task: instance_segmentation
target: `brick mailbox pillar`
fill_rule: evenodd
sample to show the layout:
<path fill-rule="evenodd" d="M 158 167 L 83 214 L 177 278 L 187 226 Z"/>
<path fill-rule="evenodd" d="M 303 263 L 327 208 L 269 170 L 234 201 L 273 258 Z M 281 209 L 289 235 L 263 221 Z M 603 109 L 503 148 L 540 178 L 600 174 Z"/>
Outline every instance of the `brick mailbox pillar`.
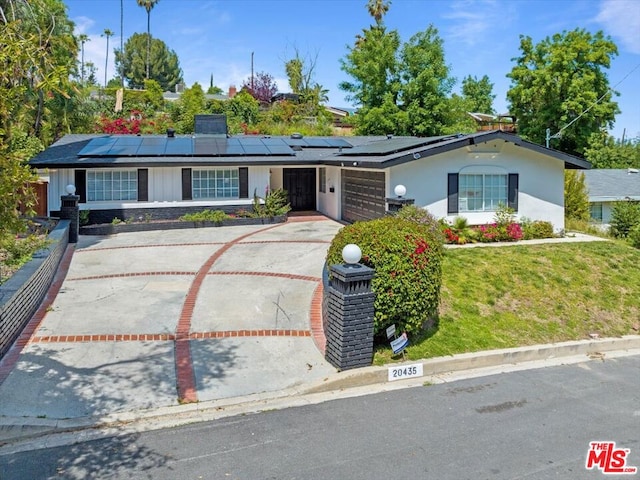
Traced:
<path fill-rule="evenodd" d="M 60 217 L 61 219 L 70 220 L 69 237 L 69 243 L 77 243 L 79 234 L 79 207 L 78 205 L 80 197 L 73 194 L 61 195 L 61 204 Z"/>
<path fill-rule="evenodd" d="M 375 295 L 371 289 L 371 281 L 374 275 L 374 269 L 358 264 L 330 265 L 330 273 L 331 277 L 325 303 L 326 309 L 324 316 L 326 344 L 325 357 L 327 361 L 340 370 L 352 369 L 371 365 L 373 357 L 374 313 L 374 303 Z"/>

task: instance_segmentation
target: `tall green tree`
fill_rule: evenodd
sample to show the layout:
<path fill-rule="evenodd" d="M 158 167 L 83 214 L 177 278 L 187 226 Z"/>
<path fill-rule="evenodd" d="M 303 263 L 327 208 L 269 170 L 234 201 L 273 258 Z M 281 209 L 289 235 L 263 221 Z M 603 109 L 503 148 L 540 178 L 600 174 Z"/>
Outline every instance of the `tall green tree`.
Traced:
<path fill-rule="evenodd" d="M 153 38 L 151 42 L 150 61 L 150 79 L 156 80 L 164 91 L 173 91 L 176 84 L 183 82 L 182 72 L 177 54 L 172 50 L 161 40 Z M 145 53 L 148 34 L 140 34 L 136 33 L 129 38 L 124 47 L 124 54 L 118 51 L 116 53 L 116 64 L 126 79 L 129 88 L 143 88 L 146 77 L 146 70 Z"/>
<path fill-rule="evenodd" d="M 450 115 L 448 97 L 455 80 L 449 74 L 449 68 L 445 62 L 443 44 L 436 28 L 431 25 L 427 29 L 412 36 L 407 43 L 402 44 L 398 32 L 394 30 L 388 31 L 384 23 L 384 15 L 388 12 L 390 2 L 371 0 L 366 7 L 376 23 L 357 35 L 353 46 L 348 48 L 348 53 L 341 61 L 341 68 L 351 77 L 350 81 L 342 82 L 339 87 L 347 93 L 347 99 L 360 107 L 356 120 L 356 131 L 360 134 L 375 134 L 392 133 L 404 135 L 438 135 L 442 132 Z"/>
<path fill-rule="evenodd" d="M 145 8 L 147 15 L 147 39 L 146 62 L 146 75 L 145 79 L 149 80 L 150 70 L 151 39 L 150 24 L 150 15 L 151 11 L 158 2 L 160 0 L 137 0 L 138 6 Z"/>
<path fill-rule="evenodd" d="M 472 77 L 469 75 L 462 80 L 462 94 L 465 99 L 468 100 L 470 110 L 467 111 L 490 114 L 495 113 L 493 106 L 493 102 L 496 96 L 493 92 L 493 83 L 491 83 L 489 78 L 486 74 L 482 78 Z"/>
<path fill-rule="evenodd" d="M 106 89 L 107 83 L 108 60 L 109 56 L 109 41 L 110 37 L 114 35 L 113 31 L 109 30 L 111 29 L 106 28 L 103 33 L 102 36 L 106 37 L 106 46 L 105 63 L 104 82 L 104 86 Z"/>
<path fill-rule="evenodd" d="M 449 108 L 448 98 L 455 82 L 454 78 L 449 76 L 449 66 L 445 63 L 443 42 L 436 28 L 431 25 L 425 31 L 415 34 L 402 48 L 400 58 L 401 63 L 399 69 L 401 81 L 400 94 L 401 109 L 407 113 L 409 128 L 406 133 L 419 136 L 432 136 L 441 134 L 445 126 Z"/>
<path fill-rule="evenodd" d="M 548 37 L 535 45 L 529 36 L 520 36 L 520 56 L 513 59 L 516 64 L 507 76 L 511 79 L 511 86 L 507 94 L 511 113 L 517 116 L 519 133 L 527 139 L 544 145 L 547 128 L 552 136 L 561 133 L 561 137 L 552 139 L 550 146 L 568 153 L 582 154 L 587 146 L 590 134 L 611 127 L 619 110 L 613 96 L 618 94 L 610 88 L 606 72 L 618 51 L 614 42 L 600 31 L 593 34 L 581 28 Z"/>

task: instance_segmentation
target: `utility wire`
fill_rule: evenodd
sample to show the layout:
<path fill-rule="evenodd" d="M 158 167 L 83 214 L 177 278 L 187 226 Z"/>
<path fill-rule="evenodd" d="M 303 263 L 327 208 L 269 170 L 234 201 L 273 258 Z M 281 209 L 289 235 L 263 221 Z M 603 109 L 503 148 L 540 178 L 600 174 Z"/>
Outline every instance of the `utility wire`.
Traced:
<path fill-rule="evenodd" d="M 614 88 L 620 84 L 627 78 L 636 70 L 640 67 L 640 63 L 639 63 L 617 83 L 613 87 L 609 87 L 607 91 L 598 99 L 591 105 L 581 113 L 581 114 L 559 130 L 557 133 L 547 138 L 559 138 L 564 130 L 566 129 L 574 123 L 602 100 L 605 96 L 614 91 Z"/>

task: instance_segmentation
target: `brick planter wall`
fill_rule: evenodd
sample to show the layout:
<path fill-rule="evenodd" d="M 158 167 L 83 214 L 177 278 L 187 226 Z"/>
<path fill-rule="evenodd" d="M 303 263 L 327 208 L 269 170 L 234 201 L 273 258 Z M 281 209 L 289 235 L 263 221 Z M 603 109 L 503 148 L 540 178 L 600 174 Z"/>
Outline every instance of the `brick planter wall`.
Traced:
<path fill-rule="evenodd" d="M 80 226 L 80 234 L 85 235 L 107 235 L 125 232 L 139 232 L 155 230 L 163 230 L 178 229 L 245 225 L 256 225 L 282 223 L 287 221 L 287 215 L 283 215 L 270 218 L 235 218 L 223 220 L 222 222 L 210 222 L 176 221 L 129 223 L 90 225 Z"/>
<path fill-rule="evenodd" d="M 0 287 L 0 359 L 6 353 L 22 331 L 38 308 L 54 278 L 59 264 L 68 244 L 70 220 L 60 220 L 55 229 L 47 236 L 51 243 L 45 248 L 35 253 L 32 260 L 25 265 Z"/>
<path fill-rule="evenodd" d="M 143 222 L 149 216 L 151 221 L 162 220 L 177 220 L 182 216 L 189 213 L 196 213 L 205 209 L 214 210 L 221 210 L 229 214 L 235 213 L 239 210 L 251 210 L 251 205 L 245 205 L 201 206 L 168 206 L 145 208 L 131 208 L 101 209 L 89 210 L 89 224 L 100 224 L 109 223 L 115 218 L 125 221 Z M 60 211 L 52 211 L 51 216 L 59 216 Z"/>

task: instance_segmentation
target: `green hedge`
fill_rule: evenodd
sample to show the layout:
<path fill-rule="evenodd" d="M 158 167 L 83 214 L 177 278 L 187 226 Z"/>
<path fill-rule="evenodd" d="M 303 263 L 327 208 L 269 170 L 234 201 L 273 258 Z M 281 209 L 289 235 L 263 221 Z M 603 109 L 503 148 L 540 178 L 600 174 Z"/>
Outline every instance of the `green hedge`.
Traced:
<path fill-rule="evenodd" d="M 374 327 L 376 336 L 380 336 L 389 325 L 396 324 L 397 329 L 412 334 L 419 332 L 428 320 L 433 318 L 437 315 L 442 277 L 443 240 L 439 230 L 428 225 L 397 217 L 392 216 L 364 222 L 359 222 L 343 227 L 333 240 L 327 255 L 327 265 L 343 263 L 341 253 L 345 245 L 352 243 L 357 244 L 361 249 L 363 254 L 361 263 L 376 270 L 372 283 L 373 290 L 376 294 Z"/>

